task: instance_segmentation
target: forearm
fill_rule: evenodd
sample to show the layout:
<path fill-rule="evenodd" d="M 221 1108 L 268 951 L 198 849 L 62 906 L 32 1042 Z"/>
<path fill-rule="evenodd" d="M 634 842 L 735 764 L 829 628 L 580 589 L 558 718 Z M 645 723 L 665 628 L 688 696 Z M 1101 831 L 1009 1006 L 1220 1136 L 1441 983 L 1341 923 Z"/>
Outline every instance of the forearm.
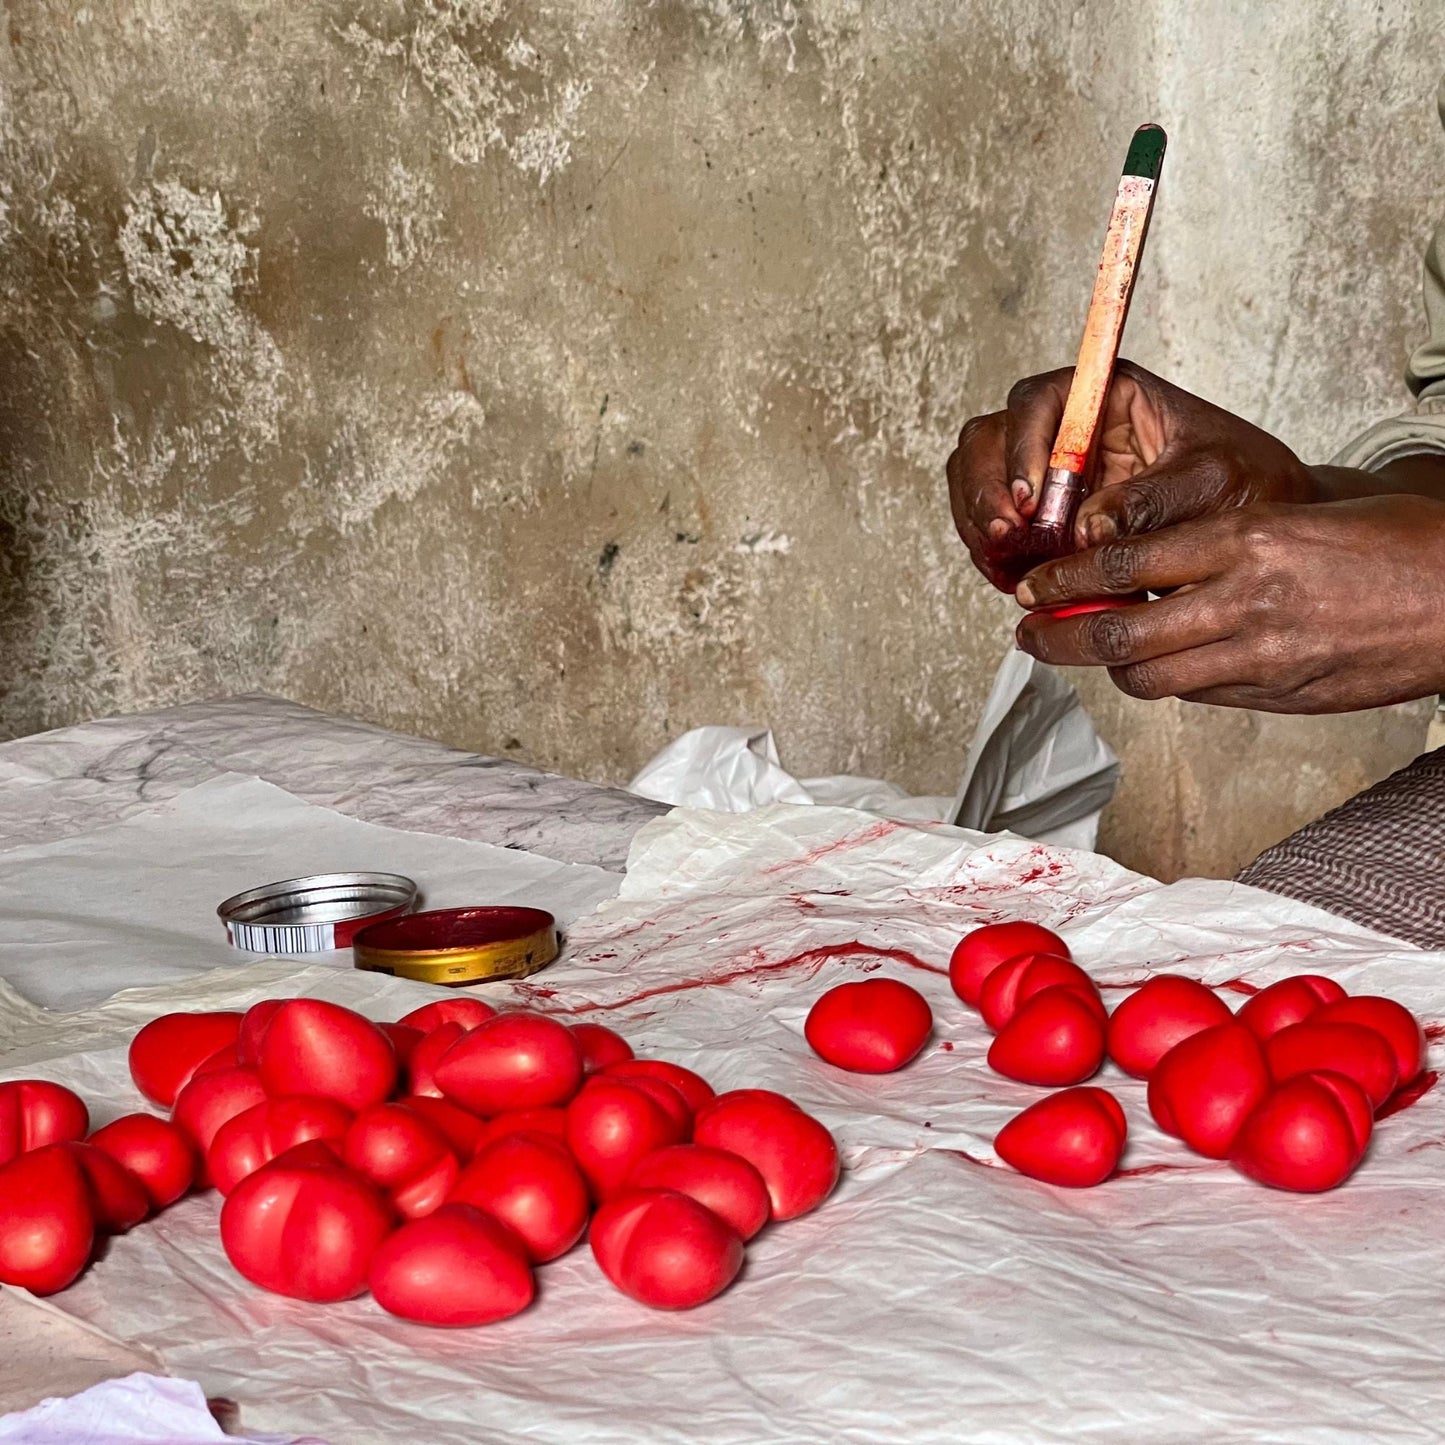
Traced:
<path fill-rule="evenodd" d="M 1316 490 L 1314 500 L 1323 502 L 1348 500 L 1387 495 L 1412 495 L 1445 502 L 1445 453 L 1419 453 L 1396 459 L 1373 471 L 1333 466 L 1317 466 L 1309 468 Z"/>

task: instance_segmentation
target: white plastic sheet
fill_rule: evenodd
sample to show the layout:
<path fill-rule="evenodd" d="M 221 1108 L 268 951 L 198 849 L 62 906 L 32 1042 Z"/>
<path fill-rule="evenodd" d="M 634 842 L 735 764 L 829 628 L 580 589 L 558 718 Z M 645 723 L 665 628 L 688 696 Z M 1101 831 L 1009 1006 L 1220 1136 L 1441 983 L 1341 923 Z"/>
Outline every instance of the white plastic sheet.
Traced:
<path fill-rule="evenodd" d="M 888 818 L 917 821 L 945 821 L 990 832 L 1009 831 L 1034 840 L 1075 847 L 1093 847 L 1101 811 L 1117 787 L 1118 759 L 1095 731 L 1076 691 L 1060 674 L 1015 649 L 1004 657 L 968 751 L 961 781 L 954 797 L 911 796 L 898 786 L 882 780 L 845 775 L 798 779 L 784 768 L 771 730 L 710 725 L 685 732 L 650 760 L 628 786 L 638 796 L 688 807 L 741 813 L 771 803 L 838 805 L 871 811 Z"/>
<path fill-rule="evenodd" d="M 425 907 L 517 903 L 549 909 L 564 926 L 617 891 L 619 876 L 587 865 L 564 864 L 514 849 L 381 827 L 308 804 L 258 779 L 229 776 L 210 781 L 121 822 L 63 841 L 10 849 L 0 854 L 0 975 L 43 1006 L 61 1009 L 98 1001 L 118 989 L 182 980 L 202 969 L 248 964 L 255 956 L 230 947 L 216 912 L 218 903 L 237 892 L 279 879 L 339 870 L 391 871 L 415 878 L 423 889 Z M 350 950 L 324 955 L 337 966 L 351 967 Z"/>
<path fill-rule="evenodd" d="M 47 1306 L 157 1352 L 168 1368 L 241 1403 L 246 1426 L 346 1441 L 537 1442 L 1007 1442 L 1285 1439 L 1319 1445 L 1438 1440 L 1445 1403 L 1445 1349 L 1437 1323 L 1445 1285 L 1445 1113 L 1438 1091 L 1379 1126 L 1367 1163 L 1347 1188 L 1316 1198 L 1271 1193 L 1165 1139 L 1148 1123 L 1143 1086 L 1108 1069 L 1097 1081 L 1117 1091 L 1133 1130 L 1124 1176 L 1090 1192 L 1055 1191 L 999 1167 L 990 1140 L 1007 1118 L 1040 1094 L 988 1071 L 985 1031 L 937 973 L 964 930 L 1000 916 L 1028 917 L 1059 928 L 1110 998 L 1160 968 L 1235 988 L 1309 970 L 1394 996 L 1432 1021 L 1445 1012 L 1445 956 L 1421 953 L 1272 895 L 1213 881 L 1160 886 L 1092 855 L 944 827 L 903 825 L 841 809 L 772 807 L 742 816 L 678 811 L 639 834 L 622 894 L 573 927 L 568 956 L 532 983 L 502 994 L 621 1029 L 641 1051 L 695 1066 L 721 1088 L 753 1084 L 786 1090 L 835 1129 L 848 1167 L 838 1193 L 816 1214 L 764 1232 L 750 1249 L 745 1277 L 717 1301 L 681 1316 L 650 1312 L 610 1289 L 584 1248 L 542 1271 L 539 1303 L 517 1319 L 477 1331 L 436 1332 L 390 1320 L 368 1298 L 323 1309 L 264 1295 L 238 1280 L 217 1244 L 215 1196 L 194 1197 L 112 1244 L 103 1262 Z M 64 1032 L 13 997 L 0 1009 L 5 1075 L 39 1074 L 73 1083 L 108 1116 L 140 1105 L 125 1076 L 125 1044 L 139 1022 L 169 1007 L 237 1007 L 269 994 L 312 992 L 390 1018 L 432 995 L 424 986 L 320 967 L 289 974 L 277 962 L 113 1000 L 67 1019 Z M 920 986 L 936 1010 L 936 1039 L 914 1066 L 881 1079 L 842 1074 L 812 1057 L 800 1034 L 809 1004 L 829 984 L 877 970 Z"/>

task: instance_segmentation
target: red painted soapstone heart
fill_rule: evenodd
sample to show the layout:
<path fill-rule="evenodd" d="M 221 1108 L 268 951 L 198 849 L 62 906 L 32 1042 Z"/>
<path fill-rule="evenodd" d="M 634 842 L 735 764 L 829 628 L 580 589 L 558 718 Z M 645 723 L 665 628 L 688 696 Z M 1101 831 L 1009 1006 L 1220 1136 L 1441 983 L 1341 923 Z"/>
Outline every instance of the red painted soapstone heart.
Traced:
<path fill-rule="evenodd" d="M 221 1240 L 232 1265 L 249 1281 L 275 1293 L 316 1302 L 340 1301 L 363 1292 L 375 1252 L 392 1229 L 393 1215 L 373 1184 L 337 1162 L 329 1145 L 319 1140 L 297 1146 L 243 1179 L 227 1197 L 220 1218 Z"/>
<path fill-rule="evenodd" d="M 1423 1063 L 1425 1043 L 1421 1024 L 1410 1011 L 1394 1000 L 1377 996 L 1363 995 L 1331 1002 L 1310 1018 L 1313 1023 L 1346 1023 L 1370 1028 L 1384 1038 L 1394 1051 L 1397 1067 L 1397 1088 L 1412 1083 L 1419 1075 Z"/>
<path fill-rule="evenodd" d="M 996 1031 L 1008 1023 L 1018 1006 L 1046 988 L 1060 986 L 1076 991 L 1097 1015 L 1102 1025 L 1107 1023 L 1107 1015 L 1093 980 L 1073 962 L 1060 956 L 1041 954 L 1026 954 L 1006 962 L 993 970 L 985 981 L 979 1000 L 980 1011 L 987 1026 Z"/>
<path fill-rule="evenodd" d="M 71 1151 L 80 1167 L 88 1188 L 92 1218 L 97 1233 L 122 1234 L 146 1218 L 150 1211 L 150 1198 L 144 1186 L 138 1178 L 106 1152 L 87 1143 L 72 1142 L 52 1147 Z"/>
<path fill-rule="evenodd" d="M 934 1018 L 928 1003 L 916 989 L 889 978 L 876 978 L 834 985 L 817 999 L 806 1018 L 804 1033 L 807 1041 L 817 1055 L 839 1069 L 870 1074 L 892 1072 L 906 1065 L 921 1051 L 931 1031 Z"/>
<path fill-rule="evenodd" d="M 696 1116 L 693 1142 L 739 1155 L 755 1167 L 767 1186 L 773 1218 L 783 1222 L 817 1208 L 836 1185 L 839 1171 L 838 1151 L 833 1137 L 823 1125 L 784 1096 L 765 1090 L 741 1090 L 720 1094 Z"/>
<path fill-rule="evenodd" d="M 520 1011 L 500 1014 L 462 1035 L 435 1067 L 434 1078 L 446 1096 L 477 1114 L 490 1115 L 516 1109 L 548 1107 L 567 1103 L 577 1091 L 582 1078 L 581 1051 L 570 1029 L 555 1020 L 536 1013 Z"/>
<path fill-rule="evenodd" d="M 566 1143 L 599 1201 L 617 1193 L 640 1160 L 657 1149 L 680 1142 L 682 1135 L 673 1117 L 653 1097 L 633 1082 L 610 1078 L 604 1074 L 591 1076 L 567 1108 Z"/>
<path fill-rule="evenodd" d="M 1068 958 L 1072 957 L 1065 943 L 1052 931 L 1030 922 L 1015 921 L 983 926 L 966 935 L 955 948 L 950 961 L 949 973 L 951 986 L 958 997 L 971 1006 L 977 1007 L 985 980 L 991 971 L 1000 964 L 1026 953 L 1043 953 Z"/>
<path fill-rule="evenodd" d="M 504 1224 L 471 1205 L 452 1202 L 423 1219 L 407 1222 L 378 1248 L 370 1272 L 370 1288 L 378 1304 L 394 1316 L 433 1326 L 462 1327 L 483 1325 L 515 1315 L 530 1305 L 536 1291 L 533 1273 L 522 1246 Z"/>
<path fill-rule="evenodd" d="M 1104 1059 L 1105 1026 L 1089 1003 L 1074 988 L 1055 986 L 1044 989 L 1019 1007 L 994 1040 L 987 1057 L 990 1067 L 1006 1077 L 1028 1084 L 1052 1087 L 1080 1084 L 1098 1071 Z"/>
<path fill-rule="evenodd" d="M 601 1025 L 590 1023 L 579 1023 L 570 1026 L 582 1052 L 584 1072 L 589 1073 L 599 1072 L 610 1065 L 631 1060 L 634 1056 L 634 1051 L 624 1038 L 612 1030 Z"/>
<path fill-rule="evenodd" d="M 621 1080 L 651 1097 L 668 1116 L 674 1126 L 677 1140 L 686 1142 L 691 1136 L 694 1116 L 683 1097 L 675 1087 L 658 1077 L 644 1075 Z"/>
<path fill-rule="evenodd" d="M 1248 1118 L 1238 1134 L 1230 1154 L 1231 1164 L 1243 1174 L 1271 1187 L 1298 1192 L 1318 1192 L 1335 1188 L 1349 1177 L 1363 1157 L 1372 1129 L 1372 1108 L 1364 1091 L 1354 1080 L 1331 1071 L 1298 1075 L 1277 1086 Z"/>
<path fill-rule="evenodd" d="M 481 1142 L 489 1127 L 486 1121 L 446 1099 L 420 1095 L 409 1095 L 397 1100 L 399 1105 L 417 1114 L 437 1127 L 445 1137 L 458 1159 L 464 1162 L 471 1159 L 479 1149 Z"/>
<path fill-rule="evenodd" d="M 437 1000 L 422 1006 L 403 1016 L 397 1023 L 428 1034 L 443 1024 L 455 1022 L 465 1030 L 474 1028 L 496 1016 L 497 1010 L 482 1000 L 469 996 L 457 996 Z"/>
<path fill-rule="evenodd" d="M 178 1096 L 171 1120 L 187 1135 L 203 1160 L 199 1183 L 210 1183 L 209 1171 L 204 1163 L 216 1134 L 226 1122 L 265 1100 L 266 1092 L 256 1071 L 246 1068 L 235 1068 L 190 1079 Z"/>
<path fill-rule="evenodd" d="M 460 1174 L 460 1164 L 441 1130 L 422 1116 L 398 1104 L 376 1104 L 357 1113 L 342 1142 L 342 1156 L 346 1166 L 363 1175 L 384 1192 L 396 1213 L 405 1220 L 426 1216 L 446 1201 Z"/>
<path fill-rule="evenodd" d="M 355 1112 L 389 1097 L 396 1086 L 398 1071 L 394 1048 L 382 1030 L 358 1013 L 323 1000 L 305 998 L 286 1001 L 272 1015 L 260 1043 L 259 1071 L 267 1093 L 273 1096 L 304 1094 L 333 1098 Z"/>
<path fill-rule="evenodd" d="M 507 1225 L 525 1245 L 531 1261 L 541 1264 L 570 1251 L 586 1231 L 591 1205 L 587 1184 L 571 1154 L 561 1142 L 516 1133 L 499 1139 L 483 1149 L 459 1177 L 448 1201 L 474 1205 Z"/>
<path fill-rule="evenodd" d="M 1397 1081 L 1396 1055 L 1389 1042 L 1371 1028 L 1348 1022 L 1320 1022 L 1317 1015 L 1275 1033 L 1264 1045 L 1266 1059 L 1272 1076 L 1278 1083 L 1304 1073 L 1330 1071 L 1350 1077 L 1363 1089 L 1374 1108 L 1378 1108 L 1395 1089 Z"/>
<path fill-rule="evenodd" d="M 163 1107 L 172 1108 L 179 1093 L 199 1065 L 223 1049 L 236 1044 L 241 1026 L 242 1014 L 231 1012 L 211 1013 L 171 1013 L 152 1020 L 137 1032 L 129 1047 L 128 1059 L 131 1076 L 137 1087 L 146 1098 Z"/>
<path fill-rule="evenodd" d="M 152 1209 L 159 1211 L 183 1196 L 195 1183 L 200 1163 L 194 1147 L 186 1135 L 173 1123 L 147 1114 L 135 1113 L 122 1116 L 92 1133 L 86 1142 L 108 1154 L 138 1179 L 146 1191 Z"/>
<path fill-rule="evenodd" d="M 590 1230 L 593 1252 L 607 1277 L 625 1294 L 652 1308 L 688 1310 L 716 1297 L 733 1281 L 743 1264 L 744 1241 L 724 1220 L 690 1197 L 670 1190 L 629 1191 L 600 1207 Z"/>
<path fill-rule="evenodd" d="M 38 1295 L 50 1295 L 67 1287 L 81 1273 L 91 1256 L 95 1229 L 88 1182 L 74 1153 L 59 1143 L 24 1153 L 0 1169 L 0 1283 L 25 1288 Z"/>
<path fill-rule="evenodd" d="M 1262 1042 L 1282 1029 L 1312 1016 L 1320 1009 L 1345 997 L 1345 991 L 1338 983 L 1324 976 L 1305 974 L 1280 980 L 1246 1000 L 1237 1015 L 1239 1021 L 1249 1027 Z"/>
<path fill-rule="evenodd" d="M 316 1139 L 342 1141 L 352 1121 L 352 1112 L 334 1099 L 302 1095 L 263 1100 L 226 1121 L 217 1129 L 205 1157 L 208 1178 L 222 1194 L 229 1194 L 241 1180 L 297 1145 Z"/>
<path fill-rule="evenodd" d="M 411 1057 L 425 1037 L 424 1032 L 399 1023 L 382 1022 L 377 1025 L 391 1043 L 399 1074 L 404 1075 Z"/>
<path fill-rule="evenodd" d="M 23 1153 L 51 1144 L 83 1139 L 89 1124 L 89 1115 L 85 1103 L 70 1089 L 50 1081 L 25 1079 L 0 1084 L 0 1166 Z"/>
<path fill-rule="evenodd" d="M 1081 1188 L 1097 1185 L 1114 1173 L 1128 1137 L 1124 1112 L 1110 1093 L 1095 1087 L 1069 1088 L 1039 1101 L 1008 1122 L 994 1140 L 998 1155 L 1020 1173 L 1057 1186 Z"/>
<path fill-rule="evenodd" d="M 259 1066 L 261 1040 L 280 1006 L 291 1000 L 277 998 L 262 1000 L 251 1006 L 243 1015 L 238 1038 L 236 1042 L 238 1061 L 242 1066 L 255 1068 Z"/>
<path fill-rule="evenodd" d="M 1230 1010 L 1212 990 L 1193 979 L 1174 975 L 1160 975 L 1149 980 L 1123 1001 L 1110 1017 L 1107 1038 L 1108 1055 L 1127 1073 L 1146 1079 L 1160 1059 L 1172 1048 L 1193 1033 L 1231 1020 Z"/>
<path fill-rule="evenodd" d="M 1210 1158 L 1225 1159 L 1245 1120 L 1270 1091 L 1271 1079 L 1261 1044 L 1253 1032 L 1241 1022 L 1233 1021 L 1208 1028 L 1181 1041 L 1161 1059 L 1148 1079 L 1148 1103 L 1152 1116 L 1163 1131 L 1181 1138 L 1193 1151 Z"/>
<path fill-rule="evenodd" d="M 692 1144 L 671 1146 L 648 1155 L 635 1167 L 627 1181 L 627 1190 L 667 1189 L 686 1195 L 705 1206 L 731 1226 L 744 1241 L 752 1238 L 770 1218 L 771 1208 L 766 1184 L 754 1166 L 739 1156 L 719 1149 Z"/>
<path fill-rule="evenodd" d="M 715 1097 L 715 1091 L 701 1076 L 689 1069 L 668 1061 L 645 1059 L 631 1059 L 607 1065 L 602 1071 L 609 1076 L 630 1081 L 642 1078 L 654 1078 L 668 1084 L 680 1094 L 690 1110 L 694 1114 Z"/>

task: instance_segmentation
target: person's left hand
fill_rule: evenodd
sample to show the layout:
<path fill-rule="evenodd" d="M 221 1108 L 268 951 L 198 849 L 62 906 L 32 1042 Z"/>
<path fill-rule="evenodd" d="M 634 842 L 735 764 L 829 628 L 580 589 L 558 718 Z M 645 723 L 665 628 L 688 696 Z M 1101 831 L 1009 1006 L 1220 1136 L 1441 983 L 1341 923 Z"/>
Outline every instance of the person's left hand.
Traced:
<path fill-rule="evenodd" d="M 1019 647 L 1049 664 L 1106 666 L 1122 691 L 1141 698 L 1181 697 L 1191 701 L 1285 713 L 1342 712 L 1395 703 L 1445 691 L 1445 503 L 1401 495 L 1307 506 L 1259 505 L 1198 519 L 1152 533 L 1124 538 L 1041 565 L 1020 584 L 1017 598 L 1029 608 L 1141 591 L 1168 592 L 1158 600 L 1057 620 L 1033 611 L 1017 626 Z"/>

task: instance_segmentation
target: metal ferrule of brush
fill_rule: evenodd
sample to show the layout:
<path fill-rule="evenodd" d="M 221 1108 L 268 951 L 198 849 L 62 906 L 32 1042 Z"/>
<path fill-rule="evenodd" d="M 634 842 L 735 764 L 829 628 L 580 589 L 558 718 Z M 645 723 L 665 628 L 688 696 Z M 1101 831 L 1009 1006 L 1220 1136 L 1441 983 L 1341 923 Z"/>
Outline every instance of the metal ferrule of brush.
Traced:
<path fill-rule="evenodd" d="M 1045 474 L 1038 507 L 1032 522 L 1033 529 L 1040 533 L 1047 533 L 1064 543 L 1072 531 L 1076 511 L 1086 492 L 1086 485 L 1082 474 L 1062 467 L 1050 467 Z"/>

